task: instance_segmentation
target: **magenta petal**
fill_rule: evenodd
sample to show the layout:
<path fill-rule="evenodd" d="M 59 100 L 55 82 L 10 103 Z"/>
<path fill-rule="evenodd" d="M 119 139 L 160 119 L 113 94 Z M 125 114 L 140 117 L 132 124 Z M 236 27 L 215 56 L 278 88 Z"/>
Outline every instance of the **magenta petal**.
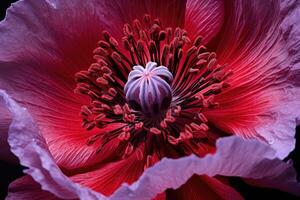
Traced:
<path fill-rule="evenodd" d="M 286 163 L 277 158 L 276 159 L 275 151 L 266 145 L 257 141 L 251 140 L 244 140 L 235 136 L 233 136 L 217 140 L 217 152 L 212 155 L 208 155 L 203 158 L 200 158 L 193 155 L 174 160 L 165 158 L 151 168 L 147 169 L 137 182 L 129 186 L 130 185 L 125 184 L 118 189 L 111 197 L 112 200 L 128 198 L 135 200 L 146 199 L 150 199 L 168 188 L 178 189 L 183 184 L 194 174 L 200 175 L 205 174 L 209 176 L 221 175 L 226 176 L 234 176 L 255 179 L 261 184 L 259 186 L 270 187 L 289 192 L 300 196 L 300 184 L 297 183 L 295 171 L 290 163 Z M 263 180 L 267 180 L 265 185 Z"/>
<path fill-rule="evenodd" d="M 185 28 L 192 40 L 200 34 L 203 38 L 203 42 L 206 43 L 210 41 L 213 37 L 217 35 L 223 24 L 224 12 L 224 8 L 223 1 L 219 0 L 188 0 L 187 2 L 185 20 Z"/>
<path fill-rule="evenodd" d="M 178 27 L 183 27 L 184 23 L 185 14 L 186 6 L 186 0 L 170 0 L 166 1 L 156 0 L 147 1 L 135 0 L 106 0 L 105 3 L 106 10 L 105 15 L 109 21 L 113 22 L 110 27 L 113 28 L 113 34 L 117 33 L 118 35 L 122 35 L 122 28 L 125 23 L 130 23 L 134 20 L 137 19 L 141 20 L 145 14 L 149 14 L 153 18 L 159 18 L 166 27 L 170 27 L 174 28 Z"/>
<path fill-rule="evenodd" d="M 93 191 L 78 184 L 73 183 L 70 179 L 63 174 L 56 164 L 48 149 L 44 139 L 40 134 L 39 129 L 26 109 L 21 107 L 7 95 L 5 91 L 0 90 L 0 101 L 3 101 L 12 115 L 12 122 L 9 129 L 9 134 L 8 141 L 11 147 L 12 152 L 19 158 L 22 165 L 28 167 L 24 172 L 33 177 L 33 179 L 41 185 L 42 189 L 50 192 L 61 198 L 68 199 L 76 198 L 91 199 L 103 199 L 104 197 L 100 194 Z"/>

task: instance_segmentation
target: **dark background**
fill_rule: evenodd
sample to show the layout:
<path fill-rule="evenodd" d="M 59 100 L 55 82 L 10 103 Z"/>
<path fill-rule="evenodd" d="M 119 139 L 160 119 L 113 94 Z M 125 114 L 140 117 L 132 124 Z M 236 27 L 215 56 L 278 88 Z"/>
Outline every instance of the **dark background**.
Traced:
<path fill-rule="evenodd" d="M 259 188 L 247 185 L 239 178 L 231 178 L 230 183 L 247 199 L 265 199 L 266 196 L 268 200 L 272 198 L 278 199 L 291 200 L 296 199 L 300 199 L 287 193 L 282 192 L 277 190 Z M 7 192 L 7 188 L 10 182 L 23 175 L 22 171 L 24 167 L 8 164 L 0 161 L 0 200 L 5 198 Z M 290 153 L 290 154 L 285 160 L 292 159 L 294 163 L 294 167 L 295 167 L 298 173 L 298 182 L 300 179 L 300 126 L 295 130 L 297 131 L 296 138 L 296 147 L 294 151 Z M 5 10 L 9 7 L 11 3 L 16 2 L 16 0 L 0 0 L 0 21 L 5 17 Z M 1 49 L 1 43 L 0 46 Z"/>

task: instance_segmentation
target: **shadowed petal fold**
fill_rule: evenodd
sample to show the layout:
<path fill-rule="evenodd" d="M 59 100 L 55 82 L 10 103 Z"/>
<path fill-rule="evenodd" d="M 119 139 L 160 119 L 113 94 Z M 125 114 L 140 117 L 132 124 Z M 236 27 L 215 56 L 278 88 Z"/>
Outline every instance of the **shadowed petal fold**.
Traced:
<path fill-rule="evenodd" d="M 5 200 L 39 200 L 43 199 L 48 200 L 60 200 L 56 196 L 49 192 L 42 190 L 40 185 L 36 182 L 28 175 L 25 176 L 20 178 L 12 182 L 9 186 L 8 191 L 8 195 Z"/>
<path fill-rule="evenodd" d="M 178 189 L 176 190 L 168 190 L 167 195 L 167 197 L 173 200 L 181 200 L 183 199 L 194 200 L 240 200 L 244 199 L 239 193 L 229 186 L 226 185 L 221 182 L 215 178 L 210 177 L 206 176 L 200 176 L 194 175 L 183 185 Z"/>
<path fill-rule="evenodd" d="M 9 145 L 7 141 L 8 135 L 9 124 L 11 123 L 11 117 L 8 110 L 5 107 L 1 101 L 0 102 L 0 145 L 1 149 L 0 154 L 0 160 L 3 161 L 11 163 L 16 163 L 18 162 L 15 156 L 11 153 Z"/>

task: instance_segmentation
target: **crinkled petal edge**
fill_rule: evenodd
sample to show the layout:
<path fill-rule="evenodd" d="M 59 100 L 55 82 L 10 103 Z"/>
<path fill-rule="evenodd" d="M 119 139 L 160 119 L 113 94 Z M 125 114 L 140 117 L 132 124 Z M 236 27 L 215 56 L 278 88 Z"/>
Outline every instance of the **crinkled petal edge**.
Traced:
<path fill-rule="evenodd" d="M 217 153 L 205 156 L 204 158 L 200 158 L 194 155 L 177 159 L 171 159 L 165 158 L 151 168 L 147 169 L 141 177 L 136 182 L 131 185 L 123 184 L 110 198 L 114 200 L 125 198 L 144 200 L 153 198 L 167 188 L 177 189 L 189 179 L 193 174 L 213 176 L 217 175 L 241 177 L 252 181 L 257 186 L 261 187 L 274 188 L 300 196 L 300 184 L 296 179 L 296 173 L 291 162 L 286 163 L 276 157 L 276 151 L 265 144 L 254 140 L 245 140 L 235 136 L 231 136 L 217 140 Z"/>

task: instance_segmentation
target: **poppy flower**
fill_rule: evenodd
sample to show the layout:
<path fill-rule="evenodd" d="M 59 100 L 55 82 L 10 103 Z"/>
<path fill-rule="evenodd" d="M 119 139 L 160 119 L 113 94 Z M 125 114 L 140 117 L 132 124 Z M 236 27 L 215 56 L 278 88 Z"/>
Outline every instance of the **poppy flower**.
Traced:
<path fill-rule="evenodd" d="M 300 113 L 299 90 L 299 23 L 296 19 L 300 15 L 298 1 L 258 1 L 236 0 L 228 1 L 214 0 L 184 1 L 92 0 L 85 1 L 23 0 L 12 5 L 0 27 L 0 98 L 2 102 L 2 129 L 7 129 L 7 121 L 11 121 L 8 133 L 8 141 L 14 154 L 19 158 L 22 165 L 28 167 L 25 171 L 28 175 L 10 184 L 8 199 L 174 199 L 244 199 L 231 185 L 226 177 L 234 176 L 243 177 L 250 184 L 275 188 L 299 195 L 300 187 L 296 180 L 292 164 L 282 161 L 294 147 L 295 126 Z"/>

